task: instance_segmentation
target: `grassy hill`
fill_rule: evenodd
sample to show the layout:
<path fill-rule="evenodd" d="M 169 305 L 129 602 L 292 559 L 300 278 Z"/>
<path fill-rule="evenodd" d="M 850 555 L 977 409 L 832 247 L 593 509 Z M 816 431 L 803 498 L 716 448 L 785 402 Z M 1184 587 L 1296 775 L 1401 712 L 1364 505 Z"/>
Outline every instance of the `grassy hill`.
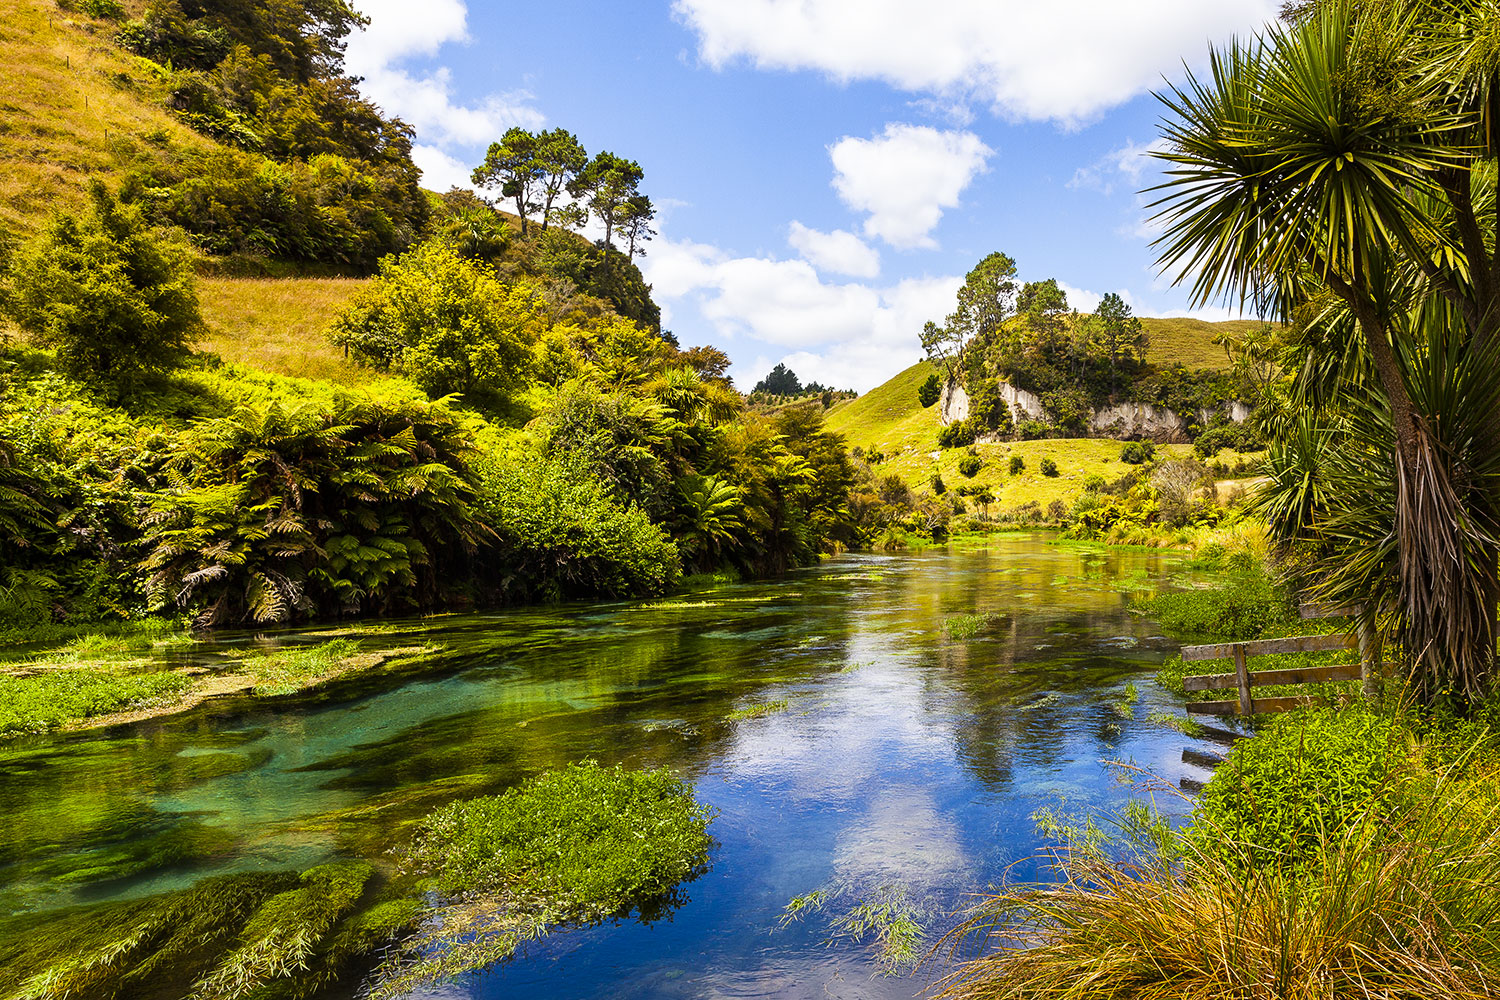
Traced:
<path fill-rule="evenodd" d="M 109 180 L 132 163 L 169 154 L 169 148 L 206 148 L 214 145 L 160 105 L 160 83 L 146 63 L 120 50 L 110 39 L 116 23 L 61 10 L 53 0 L 6 0 L 0 23 L 0 59 L 5 67 L 5 88 L 0 97 L 0 224 L 7 233 L 32 233 L 53 208 L 74 209 L 85 203 L 85 179 L 94 175 Z"/>
<path fill-rule="evenodd" d="M 359 290 L 368 284 L 368 279 L 314 278 L 255 279 L 247 278 L 202 278 L 199 283 L 200 301 L 208 332 L 197 346 L 231 361 L 276 374 L 329 380 L 344 385 L 360 384 L 380 375 L 346 361 L 338 350 L 326 341 L 325 332 L 337 311 Z"/>
<path fill-rule="evenodd" d="M 914 487 L 925 488 L 934 474 L 940 475 L 949 490 L 966 483 L 990 487 L 997 498 L 996 509 L 1014 508 L 1034 499 L 1044 510 L 1053 500 L 1071 501 L 1089 477 L 1099 475 L 1110 481 L 1119 478 L 1127 468 L 1119 461 L 1120 443 L 1105 439 L 1052 439 L 977 445 L 985 464 L 974 480 L 965 479 L 956 468 L 966 450 L 938 448 L 939 407 L 922 408 L 917 399 L 917 387 L 939 367 L 922 360 L 866 394 L 833 407 L 826 416 L 829 429 L 844 435 L 850 447 L 875 448 L 886 458 L 876 471 L 898 475 Z M 1215 324 L 1203 320 L 1142 318 L 1151 340 L 1147 358 L 1156 365 L 1181 363 L 1191 368 L 1227 368 L 1227 355 L 1211 341 L 1216 332 L 1236 332 L 1259 324 L 1249 319 Z M 1191 445 L 1163 445 L 1158 451 L 1173 458 L 1192 454 Z M 1051 457 L 1060 473 L 1054 477 L 1041 475 L 1041 459 Z M 1015 476 L 1009 474 L 1010 457 L 1021 456 L 1026 468 Z M 1240 456 L 1226 450 L 1220 457 L 1231 466 Z"/>

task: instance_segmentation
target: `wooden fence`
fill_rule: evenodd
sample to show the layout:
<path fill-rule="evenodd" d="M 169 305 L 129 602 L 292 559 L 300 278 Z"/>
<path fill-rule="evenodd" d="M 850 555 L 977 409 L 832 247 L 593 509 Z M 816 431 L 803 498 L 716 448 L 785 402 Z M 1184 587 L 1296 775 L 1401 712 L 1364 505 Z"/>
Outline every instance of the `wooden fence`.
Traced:
<path fill-rule="evenodd" d="M 1372 700 L 1379 696 L 1378 685 L 1381 669 L 1379 644 L 1371 632 L 1361 629 L 1358 634 L 1324 634 L 1185 647 L 1180 653 L 1185 662 L 1231 659 L 1234 667 L 1234 673 L 1190 676 L 1183 678 L 1186 691 L 1235 690 L 1238 698 L 1231 700 L 1196 702 L 1187 704 L 1187 713 L 1197 715 L 1245 715 L 1288 711 L 1308 703 L 1307 696 L 1255 698 L 1251 690 L 1258 686 L 1307 684 L 1360 679 L 1364 696 Z M 1358 649 L 1359 662 L 1316 667 L 1305 667 L 1251 672 L 1246 664 L 1249 657 L 1269 654 L 1325 652 Z M 1339 617 L 1357 613 L 1357 609 L 1309 605 L 1300 609 L 1303 619 Z"/>

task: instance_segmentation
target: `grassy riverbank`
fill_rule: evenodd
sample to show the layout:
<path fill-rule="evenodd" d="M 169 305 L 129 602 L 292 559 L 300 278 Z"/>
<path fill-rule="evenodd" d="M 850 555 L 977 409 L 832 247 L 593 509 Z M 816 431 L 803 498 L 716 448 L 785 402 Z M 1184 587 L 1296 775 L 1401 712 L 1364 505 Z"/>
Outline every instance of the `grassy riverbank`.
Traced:
<path fill-rule="evenodd" d="M 397 667 L 434 651 L 434 647 L 413 646 L 368 650 L 345 638 L 315 644 L 277 647 L 205 647 L 187 634 L 159 624 L 127 632 L 89 634 L 60 647 L 0 661 L 0 739 L 60 729 L 76 730 L 133 722 L 181 712 L 215 696 L 234 694 L 270 699 L 305 692 L 346 677 Z"/>

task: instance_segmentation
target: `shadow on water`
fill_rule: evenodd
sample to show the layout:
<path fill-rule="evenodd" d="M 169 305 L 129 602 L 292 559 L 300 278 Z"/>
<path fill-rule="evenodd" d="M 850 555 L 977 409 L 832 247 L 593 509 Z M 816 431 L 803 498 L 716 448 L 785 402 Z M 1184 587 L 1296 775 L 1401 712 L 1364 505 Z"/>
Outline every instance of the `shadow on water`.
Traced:
<path fill-rule="evenodd" d="M 926 980 L 878 977 L 870 948 L 845 941 L 828 946 L 829 922 L 815 918 L 777 929 L 787 900 L 824 885 L 900 886 L 932 914 L 951 913 L 1010 869 L 1026 878 L 1040 844 L 1030 814 L 1061 799 L 1074 809 L 1115 807 L 1130 795 L 1101 760 L 1130 759 L 1176 782 L 1187 737 L 1146 722 L 1151 711 L 1172 707 L 1149 675 L 1177 647 L 1127 608 L 1133 596 L 1154 593 L 1181 571 L 1175 554 L 1053 546 L 1040 536 L 1002 536 L 968 551 L 840 558 L 777 583 L 740 585 L 659 602 L 564 607 L 386 623 L 354 636 L 374 648 L 422 642 L 444 647 L 416 672 L 347 683 L 315 696 L 268 705 L 228 698 L 170 718 L 107 731 L 28 739 L 0 745 L 0 910 L 13 930 L 66 906 L 100 906 L 194 885 L 208 876 L 304 869 L 343 857 L 382 864 L 416 819 L 451 799 L 496 792 L 535 774 L 582 759 L 673 769 L 693 782 L 699 799 L 719 810 L 713 868 L 648 919 L 564 930 L 525 948 L 519 957 L 447 989 L 441 996 L 655 996 L 908 997 Z M 308 632 L 275 636 L 276 641 L 308 641 Z M 1140 701 L 1121 701 L 1133 679 Z"/>

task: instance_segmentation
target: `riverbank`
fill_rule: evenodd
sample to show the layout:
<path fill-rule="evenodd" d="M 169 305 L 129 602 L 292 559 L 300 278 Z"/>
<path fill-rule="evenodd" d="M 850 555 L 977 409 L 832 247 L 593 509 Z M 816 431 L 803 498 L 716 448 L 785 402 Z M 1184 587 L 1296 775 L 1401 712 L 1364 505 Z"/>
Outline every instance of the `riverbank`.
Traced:
<path fill-rule="evenodd" d="M 415 645 L 370 650 L 347 638 L 282 647 L 246 645 L 232 646 L 196 640 L 190 634 L 146 626 L 127 632 L 89 634 L 63 646 L 0 663 L 0 739 L 50 731 L 101 728 L 168 716 L 194 708 L 211 698 L 236 695 L 257 699 L 275 699 L 308 692 L 339 680 L 407 665 L 438 651 L 439 647 Z"/>

